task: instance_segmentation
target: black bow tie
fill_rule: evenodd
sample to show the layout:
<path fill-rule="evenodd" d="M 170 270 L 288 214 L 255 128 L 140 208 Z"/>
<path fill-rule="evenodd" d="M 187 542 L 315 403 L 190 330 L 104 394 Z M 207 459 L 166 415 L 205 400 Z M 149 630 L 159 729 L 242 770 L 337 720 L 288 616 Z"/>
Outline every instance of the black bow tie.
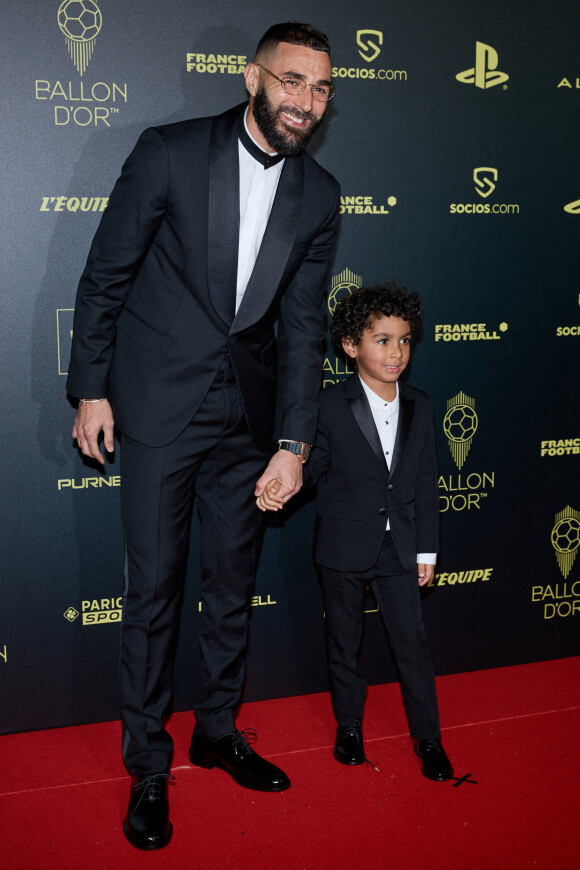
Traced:
<path fill-rule="evenodd" d="M 270 168 L 284 159 L 284 156 L 279 154 L 269 154 L 262 150 L 254 141 L 247 132 L 244 121 L 244 117 L 242 113 L 238 127 L 238 137 L 244 147 L 251 156 L 266 169 Z"/>

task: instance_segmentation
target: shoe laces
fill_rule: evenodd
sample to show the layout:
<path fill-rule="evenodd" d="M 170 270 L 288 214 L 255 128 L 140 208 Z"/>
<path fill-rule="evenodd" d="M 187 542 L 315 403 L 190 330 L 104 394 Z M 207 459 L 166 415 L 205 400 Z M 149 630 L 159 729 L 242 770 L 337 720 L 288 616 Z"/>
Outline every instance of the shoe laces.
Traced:
<path fill-rule="evenodd" d="M 361 751 L 366 767 L 372 767 L 376 772 L 380 772 L 376 764 L 369 759 L 368 758 L 365 752 L 362 737 L 362 728 L 361 723 L 357 720 L 355 720 L 352 725 L 341 728 L 341 736 L 351 736 L 355 738 Z"/>
<path fill-rule="evenodd" d="M 162 795 L 162 789 L 164 784 L 161 780 L 172 781 L 176 778 L 170 774 L 152 774 L 141 778 L 133 787 L 134 792 L 141 791 L 136 807 L 144 800 L 151 801 L 156 801 L 160 799 Z"/>
<path fill-rule="evenodd" d="M 247 755 L 253 752 L 250 745 L 257 742 L 257 731 L 251 727 L 242 731 L 237 731 L 237 730 L 230 732 L 224 736 L 231 736 L 234 738 L 233 745 L 236 752 L 242 755 Z"/>

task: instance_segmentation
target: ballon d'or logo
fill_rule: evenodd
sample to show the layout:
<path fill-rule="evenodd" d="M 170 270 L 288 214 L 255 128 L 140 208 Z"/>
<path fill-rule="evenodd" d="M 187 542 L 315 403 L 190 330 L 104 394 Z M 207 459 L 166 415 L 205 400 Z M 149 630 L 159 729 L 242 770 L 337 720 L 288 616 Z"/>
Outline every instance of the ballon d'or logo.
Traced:
<path fill-rule="evenodd" d="M 580 512 L 568 506 L 555 516 L 555 524 L 551 533 L 551 542 L 555 552 L 559 567 L 564 578 L 568 577 L 574 563 L 580 543 Z"/>
<path fill-rule="evenodd" d="M 333 314 L 339 302 L 343 299 L 351 295 L 356 290 L 362 286 L 362 277 L 354 274 L 349 269 L 345 269 L 344 271 L 332 279 L 332 287 L 328 299 L 328 307 L 331 315 Z"/>
<path fill-rule="evenodd" d="M 102 15 L 97 3 L 92 0 L 63 0 L 60 5 L 57 16 L 60 29 L 65 37 L 71 58 L 81 77 L 82 76 L 91 58 L 95 43 L 95 39 L 102 27 Z"/>
<path fill-rule="evenodd" d="M 448 441 L 452 456 L 459 470 L 464 464 L 471 446 L 472 439 L 478 427 L 478 419 L 475 409 L 475 400 L 462 392 L 458 394 L 447 402 L 447 410 L 443 422 L 443 429 Z"/>

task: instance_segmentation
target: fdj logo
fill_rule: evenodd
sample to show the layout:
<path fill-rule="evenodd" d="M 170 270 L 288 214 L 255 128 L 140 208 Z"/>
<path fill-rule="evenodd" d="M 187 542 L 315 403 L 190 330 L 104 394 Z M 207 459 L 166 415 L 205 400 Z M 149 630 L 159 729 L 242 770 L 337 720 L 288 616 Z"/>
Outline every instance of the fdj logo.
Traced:
<path fill-rule="evenodd" d="M 564 579 L 568 577 L 574 563 L 580 543 L 580 512 L 568 506 L 555 516 L 555 524 L 551 533 L 551 542 L 556 554 L 556 558 Z"/>
<path fill-rule="evenodd" d="M 95 0 L 63 0 L 59 7 L 57 19 L 60 29 L 65 36 L 70 55 L 78 72 L 82 76 L 91 58 L 95 43 L 95 39 L 102 27 L 102 16 Z"/>
<path fill-rule="evenodd" d="M 491 167 L 479 167 L 474 169 L 473 175 L 473 179 L 476 185 L 475 190 L 481 197 L 486 198 L 495 190 L 495 183 L 498 179 L 498 170 Z M 492 181 L 489 176 L 494 180 Z"/>
<path fill-rule="evenodd" d="M 447 410 L 443 422 L 443 429 L 448 441 L 451 452 L 456 465 L 460 471 L 469 453 L 472 440 L 478 427 L 478 419 L 475 409 L 475 400 L 462 392 L 458 394 L 447 402 Z"/>
<path fill-rule="evenodd" d="M 489 88 L 505 82 L 510 78 L 506 73 L 497 71 L 497 68 L 499 60 L 497 52 L 490 46 L 480 42 L 476 42 L 475 66 L 456 75 L 456 80 L 462 83 L 473 84 L 478 88 L 483 89 Z"/>
<path fill-rule="evenodd" d="M 354 274 L 349 269 L 345 269 L 344 271 L 332 279 L 332 287 L 328 299 L 328 307 L 331 315 L 333 314 L 339 302 L 351 295 L 357 289 L 362 286 L 362 277 Z"/>
<path fill-rule="evenodd" d="M 362 58 L 369 63 L 376 59 L 380 53 L 383 42 L 383 33 L 376 30 L 358 30 L 356 36 L 359 49 L 359 53 Z"/>

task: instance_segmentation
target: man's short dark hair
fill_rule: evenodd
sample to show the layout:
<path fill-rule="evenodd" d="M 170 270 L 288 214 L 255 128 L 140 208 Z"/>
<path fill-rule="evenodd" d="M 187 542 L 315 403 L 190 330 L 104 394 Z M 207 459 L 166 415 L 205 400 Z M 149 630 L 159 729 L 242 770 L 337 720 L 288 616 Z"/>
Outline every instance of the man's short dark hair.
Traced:
<path fill-rule="evenodd" d="M 331 340 L 337 351 L 343 354 L 342 339 L 349 337 L 356 346 L 360 343 L 364 330 L 371 328 L 374 320 L 383 316 L 395 316 L 409 322 L 411 333 L 413 337 L 418 333 L 422 325 L 421 300 L 417 293 L 408 293 L 406 288 L 400 286 L 393 282 L 384 282 L 371 287 L 363 287 L 341 301 L 336 307 L 331 326 Z"/>
<path fill-rule="evenodd" d="M 329 41 L 326 35 L 307 24 L 295 21 L 291 21 L 274 25 L 268 29 L 259 42 L 256 51 L 256 57 L 261 52 L 269 52 L 277 48 L 278 44 L 282 42 L 305 47 L 318 51 L 330 53 Z"/>

